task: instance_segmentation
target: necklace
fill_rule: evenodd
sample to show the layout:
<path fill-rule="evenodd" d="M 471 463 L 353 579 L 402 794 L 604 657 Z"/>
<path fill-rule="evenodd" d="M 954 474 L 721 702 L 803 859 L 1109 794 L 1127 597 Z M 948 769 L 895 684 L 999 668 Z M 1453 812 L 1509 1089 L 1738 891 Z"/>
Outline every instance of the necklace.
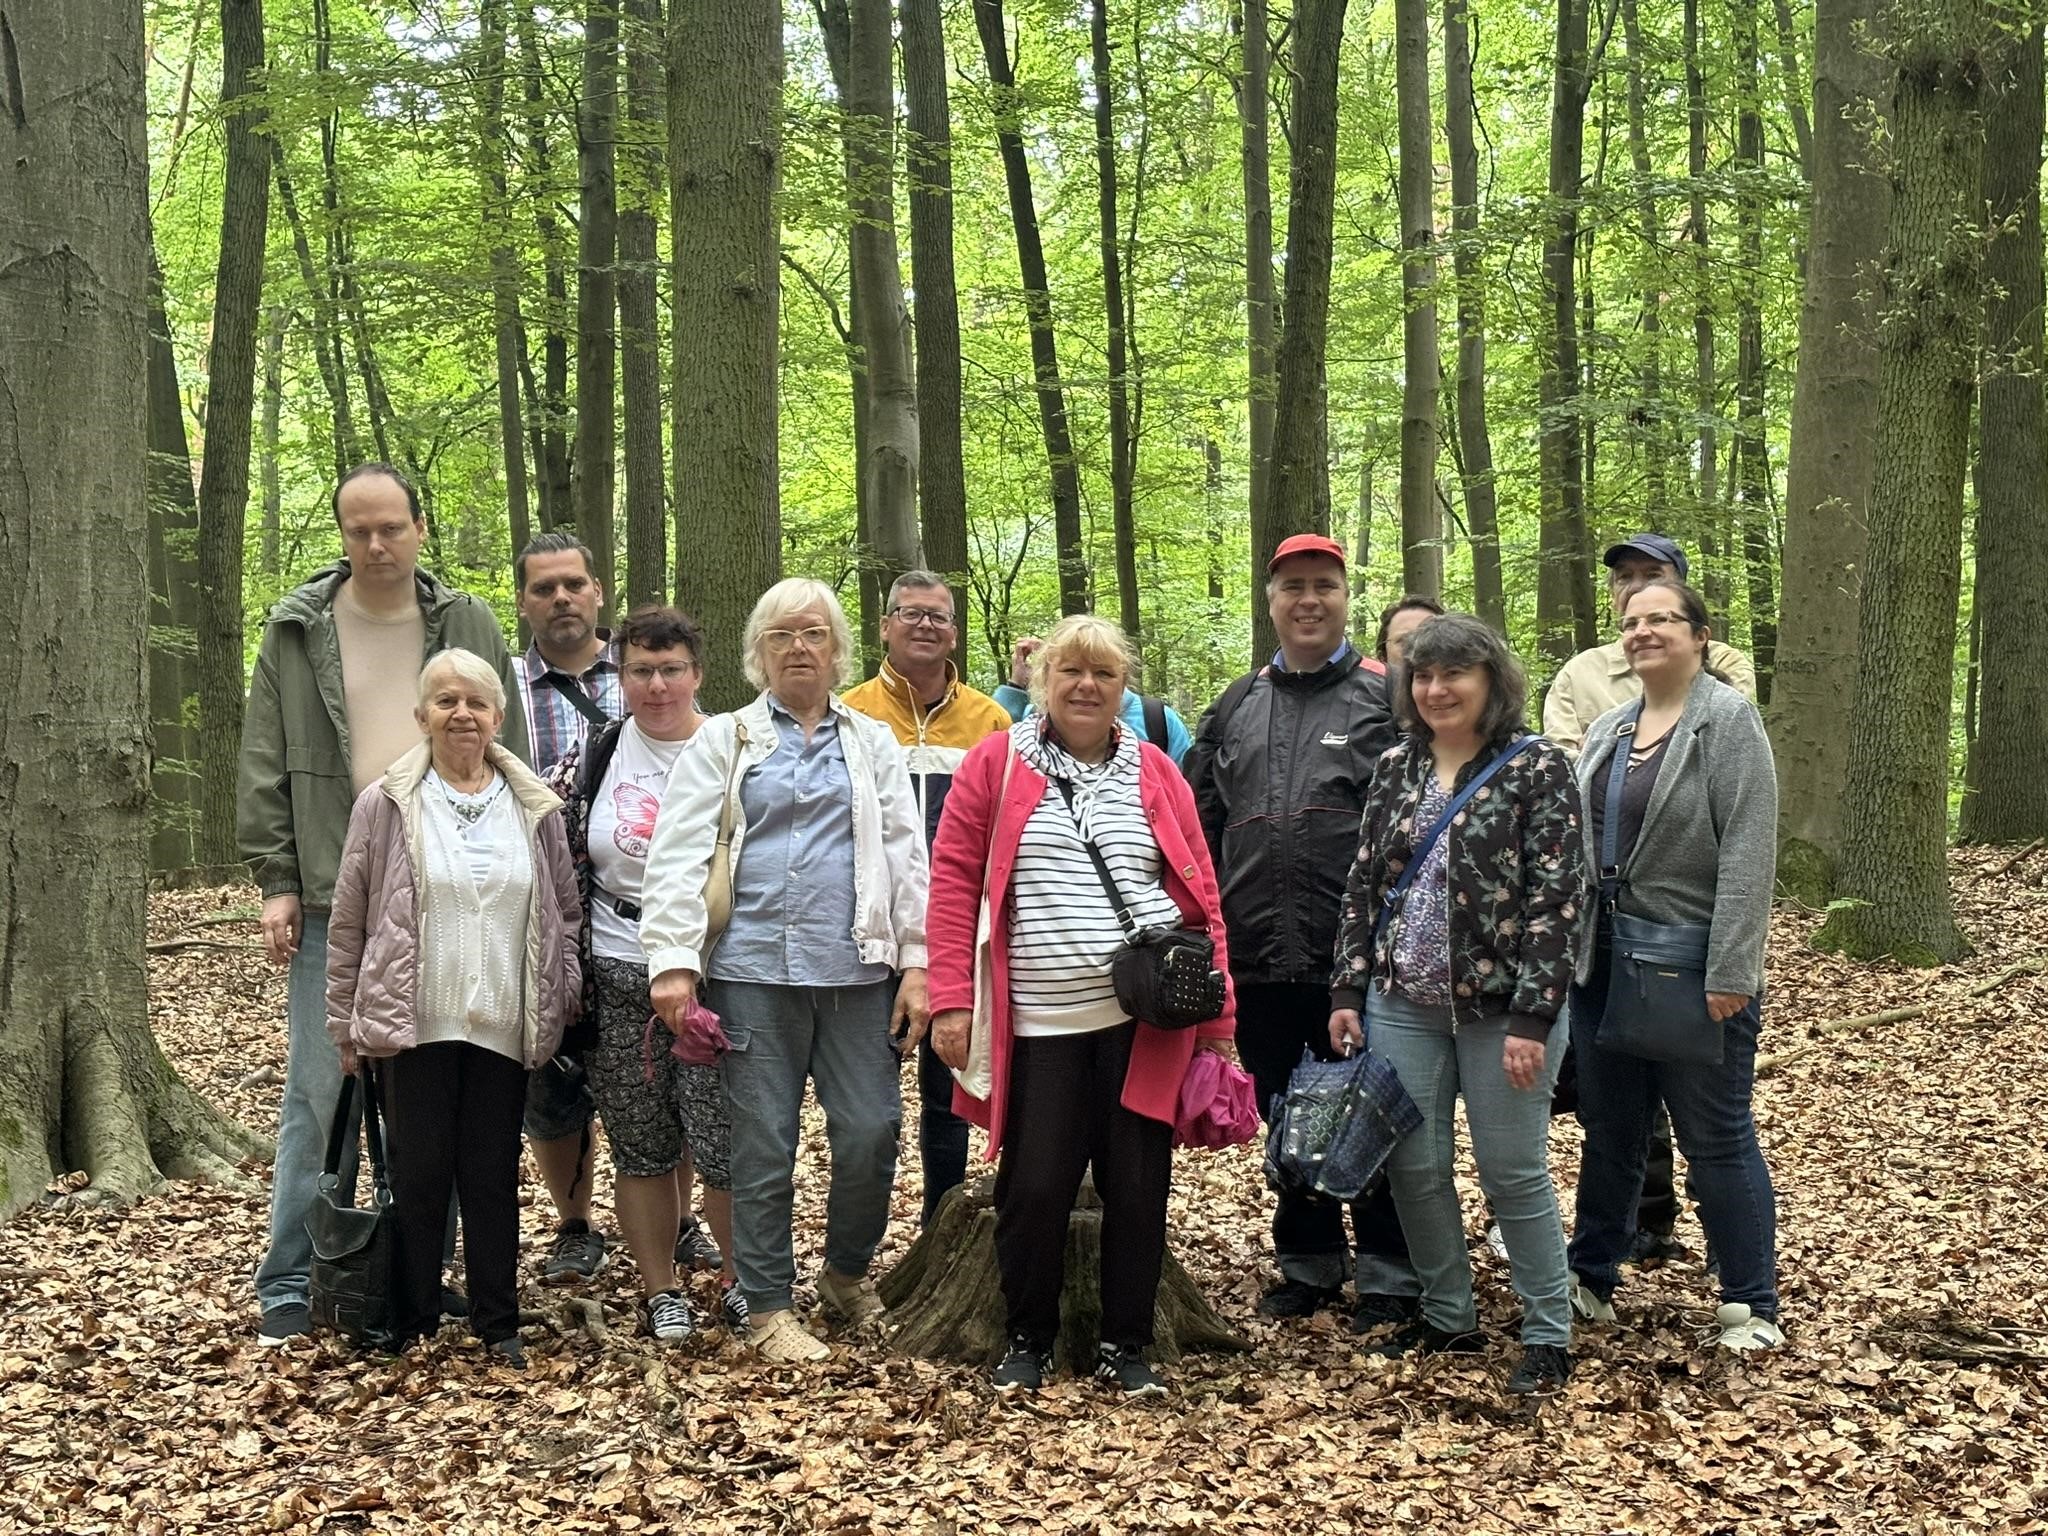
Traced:
<path fill-rule="evenodd" d="M 440 791 L 445 802 L 465 828 L 476 826 L 506 787 L 506 779 L 495 774 L 492 781 L 478 791 L 463 791 L 452 785 L 435 770 L 431 775 Z"/>

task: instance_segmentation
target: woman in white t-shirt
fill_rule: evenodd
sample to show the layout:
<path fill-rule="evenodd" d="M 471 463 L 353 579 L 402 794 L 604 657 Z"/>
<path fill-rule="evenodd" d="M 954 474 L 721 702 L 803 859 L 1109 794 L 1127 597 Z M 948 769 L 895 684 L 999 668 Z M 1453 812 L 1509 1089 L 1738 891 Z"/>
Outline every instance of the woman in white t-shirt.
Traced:
<path fill-rule="evenodd" d="M 695 1325 L 677 1275 L 678 1262 L 721 1268 L 722 1316 L 736 1330 L 747 1322 L 731 1265 L 730 1129 L 717 1067 L 683 1065 L 670 1054 L 671 1036 L 653 1020 L 639 921 L 647 849 L 671 770 L 703 722 L 694 702 L 701 677 L 702 635 L 695 623 L 673 608 L 647 608 L 631 613 L 617 631 L 626 719 L 599 730 L 552 768 L 547 781 L 567 802 L 569 840 L 583 901 L 584 1007 L 576 1038 L 612 1153 L 618 1221 L 641 1278 L 650 1333 L 663 1341 L 687 1338 Z M 689 1210 L 693 1174 L 704 1179 L 705 1212 L 714 1240 L 706 1240 Z"/>

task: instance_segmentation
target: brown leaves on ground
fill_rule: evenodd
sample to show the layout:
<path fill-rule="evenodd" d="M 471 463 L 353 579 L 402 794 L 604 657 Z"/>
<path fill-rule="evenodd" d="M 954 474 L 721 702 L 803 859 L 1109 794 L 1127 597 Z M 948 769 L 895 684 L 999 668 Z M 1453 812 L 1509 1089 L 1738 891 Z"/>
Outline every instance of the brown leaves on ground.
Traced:
<path fill-rule="evenodd" d="M 1259 1346 L 1249 1357 L 1191 1357 L 1164 1404 L 1127 1405 L 1070 1380 L 1023 1404 L 997 1403 L 978 1372 L 844 1346 L 821 1368 L 765 1369 L 716 1332 L 683 1349 L 659 1350 L 638 1332 L 635 1277 L 623 1256 L 595 1284 L 604 1340 L 531 1278 L 552 1218 L 533 1180 L 525 1220 L 530 1372 L 491 1370 L 458 1329 L 398 1360 L 350 1357 L 323 1343 L 256 1349 L 250 1275 L 266 1231 L 267 1177 L 245 1193 L 182 1184 L 122 1214 L 38 1209 L 0 1231 L 0 1530 L 77 1532 L 828 1532 L 1357 1532 L 2048 1532 L 2048 1157 L 2040 1127 L 2048 1121 L 2048 980 L 2024 972 L 1979 998 L 1969 988 L 2048 949 L 2047 858 L 1984 881 L 2003 853 L 1959 854 L 1953 870 L 1974 958 L 1940 973 L 1856 967 L 1801 947 L 1811 916 L 1778 917 L 1765 1049 L 1796 1045 L 1822 1021 L 1937 999 L 1928 1016 L 1836 1037 L 1759 1086 L 1758 1118 L 1778 1186 L 1785 1351 L 1741 1362 L 1706 1343 L 1714 1295 L 1695 1261 L 1635 1277 L 1620 1295 L 1623 1328 L 1580 1331 L 1569 1391 L 1531 1413 L 1505 1405 L 1517 1313 L 1504 1266 L 1478 1251 L 1479 1285 L 1492 1348 L 1484 1358 L 1393 1364 L 1366 1359 L 1340 1316 L 1279 1328 L 1251 1315 L 1270 1270 L 1267 1203 L 1254 1150 L 1182 1156 L 1175 1173 L 1174 1243 L 1200 1284 Z M 272 1127 L 284 1059 L 283 985 L 251 951 L 185 945 L 152 954 L 153 1013 L 162 1042 L 195 1085 L 256 1127 Z M 236 889 L 157 897 L 149 936 L 162 942 L 254 901 Z M 802 1274 L 818 1265 L 826 1158 L 813 1119 L 800 1178 L 798 1240 Z M 909 1126 L 885 1265 L 904 1251 L 918 1207 L 913 1078 Z M 1567 1219 L 1579 1133 L 1565 1120 L 1553 1140 Z M 237 941 L 250 924 L 219 922 L 199 932 Z M 1480 1210 L 1468 1166 L 1463 1185 L 1475 1234 Z"/>

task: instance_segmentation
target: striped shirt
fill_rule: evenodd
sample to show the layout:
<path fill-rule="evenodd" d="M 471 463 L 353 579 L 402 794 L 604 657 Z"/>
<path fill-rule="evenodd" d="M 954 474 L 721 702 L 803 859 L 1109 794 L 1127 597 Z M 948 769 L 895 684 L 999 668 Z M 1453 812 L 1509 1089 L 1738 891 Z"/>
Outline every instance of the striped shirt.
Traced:
<path fill-rule="evenodd" d="M 535 642 L 526 652 L 516 673 L 528 726 L 532 768 L 542 775 L 574 747 L 584 745 L 592 725 L 588 717 L 552 684 L 543 680 L 550 672 L 578 688 L 612 720 L 625 716 L 618 649 L 607 630 L 597 631 L 603 644 L 595 660 L 578 678 L 549 667 Z"/>
<path fill-rule="evenodd" d="M 1121 730 L 1115 754 L 1101 767 L 1077 763 L 1052 743 L 1038 738 L 1020 749 L 1035 768 L 1055 770 L 1023 830 L 1013 871 L 1008 916 L 1009 976 L 1013 1032 L 1021 1037 L 1076 1033 L 1115 1027 L 1128 1016 L 1116 999 L 1109 967 L 1127 939 L 1082 840 L 1084 824 L 1100 847 L 1138 928 L 1180 925 L 1180 909 L 1162 885 L 1163 860 L 1141 804 L 1136 733 Z M 1061 774 L 1072 777 L 1076 796 L 1071 811 L 1058 783 Z M 1036 721 L 1012 729 L 1035 735 Z"/>

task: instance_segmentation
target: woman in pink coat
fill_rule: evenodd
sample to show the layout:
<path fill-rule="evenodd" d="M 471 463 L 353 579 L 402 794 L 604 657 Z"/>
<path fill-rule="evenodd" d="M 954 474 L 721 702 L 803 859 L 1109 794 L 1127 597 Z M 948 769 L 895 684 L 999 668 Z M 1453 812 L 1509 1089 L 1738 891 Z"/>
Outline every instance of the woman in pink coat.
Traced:
<path fill-rule="evenodd" d="M 1091 1168 L 1102 1203 L 1102 1338 L 1096 1374 L 1129 1394 L 1162 1392 L 1165 1386 L 1145 1362 L 1165 1244 L 1173 1129 L 1181 1084 L 1196 1049 L 1227 1051 L 1235 1031 L 1234 1001 L 1226 987 L 1221 1015 L 1192 1029 L 1166 1030 L 1132 1019 L 1117 1000 L 1110 963 L 1126 942 L 1124 929 L 1088 851 L 1088 839 L 1101 851 L 1136 928 L 1183 926 L 1208 932 L 1215 945 L 1214 968 L 1228 978 L 1218 887 L 1191 792 L 1169 758 L 1122 726 L 1117 716 L 1130 669 L 1129 643 L 1108 620 L 1079 614 L 1061 621 L 1032 660 L 1032 696 L 1039 713 L 971 750 L 954 777 L 934 847 L 927 921 L 935 1051 L 951 1068 L 968 1068 L 980 910 L 985 889 L 991 914 L 986 958 L 992 1071 L 986 1099 L 956 1092 L 956 1111 L 989 1131 L 990 1156 L 998 1156 L 996 1244 L 1008 1317 L 1009 1349 L 993 1377 L 1000 1390 L 1035 1390 L 1042 1382 L 1058 1327 L 1068 1218 L 1083 1174 Z"/>

